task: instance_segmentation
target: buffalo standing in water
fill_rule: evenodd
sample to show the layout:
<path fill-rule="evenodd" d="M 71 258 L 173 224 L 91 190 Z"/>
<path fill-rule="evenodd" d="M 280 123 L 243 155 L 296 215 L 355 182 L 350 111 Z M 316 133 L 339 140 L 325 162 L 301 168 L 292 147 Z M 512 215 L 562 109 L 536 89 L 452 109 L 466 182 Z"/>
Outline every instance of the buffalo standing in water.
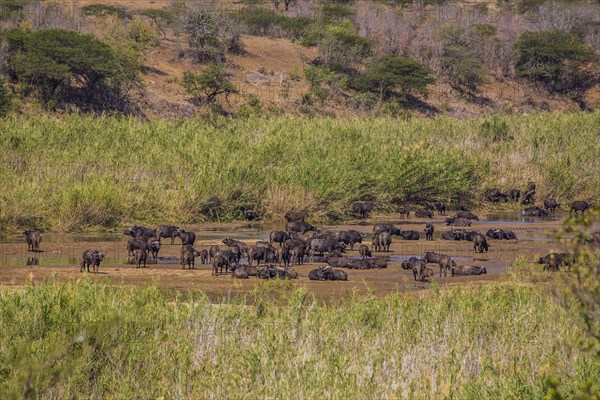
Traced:
<path fill-rule="evenodd" d="M 26 239 L 28 246 L 28 251 L 36 252 L 40 252 L 39 247 L 41 241 L 41 237 L 38 231 L 34 230 L 27 229 L 24 231 L 24 235 L 26 235 Z"/>

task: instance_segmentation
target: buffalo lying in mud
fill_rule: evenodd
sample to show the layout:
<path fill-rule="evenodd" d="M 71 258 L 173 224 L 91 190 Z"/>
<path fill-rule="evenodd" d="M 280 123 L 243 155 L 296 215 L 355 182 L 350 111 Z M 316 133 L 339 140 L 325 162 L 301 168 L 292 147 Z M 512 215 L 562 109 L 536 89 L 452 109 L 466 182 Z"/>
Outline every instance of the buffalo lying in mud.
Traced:
<path fill-rule="evenodd" d="M 498 240 L 517 240 L 517 236 L 516 235 L 513 231 L 500 229 L 491 228 L 486 232 L 486 236 L 491 239 Z"/>
<path fill-rule="evenodd" d="M 308 275 L 310 280 L 316 280 L 320 281 L 331 280 L 341 280 L 346 281 L 348 278 L 347 272 L 333 269 L 329 266 L 323 266 L 318 268 L 311 270 Z"/>
<path fill-rule="evenodd" d="M 548 216 L 548 212 L 546 210 L 536 206 L 532 206 L 532 207 L 525 208 L 522 213 L 527 216 L 542 217 Z"/>
<path fill-rule="evenodd" d="M 290 232 L 297 232 L 303 234 L 304 234 L 309 231 L 317 231 L 316 227 L 310 224 L 303 221 L 299 221 L 301 222 L 288 222 L 287 227 L 287 231 Z"/>
<path fill-rule="evenodd" d="M 471 226 L 471 219 L 459 217 L 446 217 L 445 221 L 448 226 Z"/>
<path fill-rule="evenodd" d="M 479 266 L 469 266 L 465 265 L 463 266 L 456 266 L 452 268 L 452 276 L 465 275 L 478 275 L 487 274 L 487 271 L 485 267 Z"/>

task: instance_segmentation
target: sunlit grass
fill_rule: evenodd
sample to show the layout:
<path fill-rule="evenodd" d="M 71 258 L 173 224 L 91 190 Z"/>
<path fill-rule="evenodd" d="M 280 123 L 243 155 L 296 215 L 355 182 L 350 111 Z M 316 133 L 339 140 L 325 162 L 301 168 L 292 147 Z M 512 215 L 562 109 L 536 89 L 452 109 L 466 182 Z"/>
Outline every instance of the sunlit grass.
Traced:
<path fill-rule="evenodd" d="M 565 200 L 598 197 L 600 187 L 600 143 L 598 136 L 600 113 L 548 114 L 462 121 L 444 118 L 432 120 L 361 119 L 342 120 L 283 117 L 264 119 L 171 122 L 165 121 L 142 122 L 131 119 L 68 116 L 63 118 L 14 116 L 0 121 L 0 184 L 4 189 L 0 199 L 0 227 L 31 226 L 68 230 L 97 226 L 112 226 L 128 222 L 154 223 L 159 222 L 188 223 L 210 220 L 227 221 L 241 218 L 244 206 L 257 209 L 268 217 L 278 217 L 293 206 L 309 208 L 317 219 L 328 211 L 344 215 L 352 201 L 373 198 L 381 211 L 389 210 L 391 199 L 409 202 L 424 198 L 450 200 L 459 196 L 482 202 L 484 189 L 496 186 L 503 188 L 524 187 L 530 179 L 537 183 L 540 196 L 549 195 Z M 495 131 L 503 141 L 494 142 Z"/>

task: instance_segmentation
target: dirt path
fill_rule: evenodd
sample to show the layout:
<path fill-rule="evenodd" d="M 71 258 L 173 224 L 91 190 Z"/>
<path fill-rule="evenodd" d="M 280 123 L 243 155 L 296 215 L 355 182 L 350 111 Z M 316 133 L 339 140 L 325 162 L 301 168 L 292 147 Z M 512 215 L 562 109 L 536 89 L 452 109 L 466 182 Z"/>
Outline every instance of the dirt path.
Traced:
<path fill-rule="evenodd" d="M 561 219 L 529 220 L 523 221 L 518 214 L 507 214 L 498 216 L 489 215 L 480 221 L 475 221 L 471 229 L 484 232 L 491 227 L 515 230 L 519 241 L 490 240 L 490 252 L 482 254 L 474 254 L 471 241 L 444 241 L 439 238 L 440 232 L 451 229 L 443 223 L 443 216 L 436 216 L 433 221 L 436 229 L 435 241 L 425 242 L 422 232 L 425 223 L 432 221 L 423 219 L 399 220 L 395 217 L 373 219 L 358 225 L 325 226 L 325 229 L 355 229 L 368 235 L 366 241 L 370 246 L 370 233 L 375 222 L 394 222 L 404 230 L 418 230 L 422 235 L 420 241 L 405 241 L 394 238 L 391 249 L 388 269 L 368 270 L 348 270 L 349 282 L 316 282 L 307 280 L 308 271 L 324 263 L 316 262 L 294 267 L 301 275 L 292 285 L 301 285 L 320 298 L 333 298 L 371 291 L 380 296 L 400 290 L 414 290 L 428 287 L 428 283 L 414 282 L 412 272 L 400 268 L 400 262 L 411 256 L 422 256 L 425 251 L 435 251 L 451 255 L 459 265 L 481 265 L 486 267 L 488 275 L 439 278 L 438 266 L 430 264 L 435 273 L 435 281 L 441 284 L 492 281 L 507 273 L 509 267 L 517 257 L 534 259 L 551 251 L 561 249 L 559 243 L 545 236 L 550 231 L 560 227 Z M 46 233 L 42 235 L 42 252 L 37 254 L 28 252 L 23 235 L 7 235 L 0 238 L 0 285 L 11 287 L 23 287 L 30 281 L 37 283 L 53 276 L 63 279 L 79 279 L 84 275 L 79 272 L 79 258 L 84 249 L 99 249 L 107 254 L 107 259 L 102 264 L 98 275 L 90 275 L 93 279 L 108 280 L 118 285 L 140 285 L 155 284 L 162 287 L 180 290 L 199 289 L 206 291 L 213 298 L 251 292 L 258 281 L 254 278 L 243 281 L 233 279 L 229 276 L 212 277 L 210 265 L 197 265 L 195 270 L 181 270 L 179 263 L 179 239 L 172 245 L 164 239 L 158 262 L 142 270 L 127 264 L 127 254 L 125 246 L 128 237 L 116 232 L 104 234 L 86 234 L 74 235 Z M 196 248 L 207 248 L 227 236 L 251 243 L 268 237 L 269 231 L 283 228 L 283 224 L 258 224 L 236 223 L 232 224 L 206 224 L 185 227 L 197 234 Z M 358 258 L 357 246 L 349 252 L 349 256 Z"/>

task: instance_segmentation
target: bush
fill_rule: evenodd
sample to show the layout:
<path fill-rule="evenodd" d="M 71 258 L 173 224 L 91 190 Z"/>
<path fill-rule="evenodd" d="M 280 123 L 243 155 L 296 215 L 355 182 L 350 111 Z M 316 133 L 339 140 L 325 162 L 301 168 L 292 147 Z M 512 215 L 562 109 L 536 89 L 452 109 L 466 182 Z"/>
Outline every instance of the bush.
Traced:
<path fill-rule="evenodd" d="M 92 16 L 101 17 L 109 15 L 114 15 L 122 19 L 131 19 L 132 17 L 130 13 L 124 8 L 101 4 L 90 4 L 82 7 L 83 15 L 88 16 Z"/>
<path fill-rule="evenodd" d="M 356 34 L 352 25 L 349 23 L 343 23 L 338 26 L 330 26 L 326 28 L 323 38 L 319 41 L 319 53 L 325 65 L 334 69 L 347 69 L 348 67 L 360 62 L 371 54 L 372 48 L 372 43 L 367 39 Z"/>
<path fill-rule="evenodd" d="M 236 16 L 246 27 L 248 33 L 252 35 L 279 37 L 284 37 L 301 40 L 308 36 L 312 26 L 314 25 L 314 20 L 307 17 L 288 17 L 277 13 L 271 10 L 261 7 L 251 7 L 239 12 Z"/>
<path fill-rule="evenodd" d="M 227 95 L 233 93 L 237 93 L 237 90 L 229 80 L 229 76 L 222 66 L 212 65 L 197 74 L 188 71 L 184 73 L 182 84 L 187 93 L 191 95 L 198 102 L 214 103 L 218 95 L 223 94 Z"/>
<path fill-rule="evenodd" d="M 441 59 L 441 67 L 449 82 L 456 89 L 462 91 L 466 90 L 473 92 L 477 91 L 479 86 L 484 82 L 485 76 L 484 61 L 482 57 L 474 52 L 471 47 L 471 41 L 480 40 L 494 33 L 489 26 L 481 25 L 477 25 L 473 33 L 465 31 L 465 30 L 455 26 L 450 26 L 443 30 L 442 34 L 443 46 L 443 51 Z"/>
<path fill-rule="evenodd" d="M 402 95 L 411 94 L 416 94 L 427 95 L 427 85 L 434 82 L 434 80 L 427 69 L 415 61 L 408 58 L 390 55 L 384 55 L 378 60 L 370 65 L 366 72 L 352 82 L 352 86 L 359 91 L 378 93 L 380 101 L 391 94 L 398 94 Z"/>
<path fill-rule="evenodd" d="M 12 80 L 21 84 L 27 94 L 33 94 L 46 102 L 79 102 L 97 109 L 120 109 L 124 104 L 126 96 L 124 90 L 127 85 L 137 80 L 139 70 L 132 69 L 129 59 L 94 37 L 80 34 L 76 32 L 57 29 L 42 30 L 34 32 L 16 29 L 4 34 L 8 44 L 8 71 Z"/>
<path fill-rule="evenodd" d="M 15 16 L 23 16 L 23 11 L 25 7 L 30 1 L 28 0 L 0 0 L 0 21 L 9 19 Z"/>
<path fill-rule="evenodd" d="M 189 14 L 185 22 L 185 31 L 189 36 L 188 40 L 194 60 L 199 63 L 215 62 L 218 63 L 224 62 L 228 52 L 237 53 L 243 52 L 243 45 L 240 37 L 240 33 L 229 18 L 223 14 L 201 10 L 198 10 Z"/>
<path fill-rule="evenodd" d="M 165 23 L 168 25 L 174 23 L 176 18 L 175 18 L 174 14 L 168 11 L 160 9 L 143 9 L 138 12 L 139 15 L 144 16 L 152 20 L 157 24 L 161 23 Z"/>
<path fill-rule="evenodd" d="M 567 93 L 580 93 L 591 87 L 597 80 L 597 76 L 588 65 L 596 58 L 591 48 L 581 43 L 577 37 L 561 31 L 547 31 L 545 32 L 526 32 L 520 36 L 515 44 L 516 54 L 516 69 L 519 76 L 535 81 L 541 82 L 550 92 Z"/>

